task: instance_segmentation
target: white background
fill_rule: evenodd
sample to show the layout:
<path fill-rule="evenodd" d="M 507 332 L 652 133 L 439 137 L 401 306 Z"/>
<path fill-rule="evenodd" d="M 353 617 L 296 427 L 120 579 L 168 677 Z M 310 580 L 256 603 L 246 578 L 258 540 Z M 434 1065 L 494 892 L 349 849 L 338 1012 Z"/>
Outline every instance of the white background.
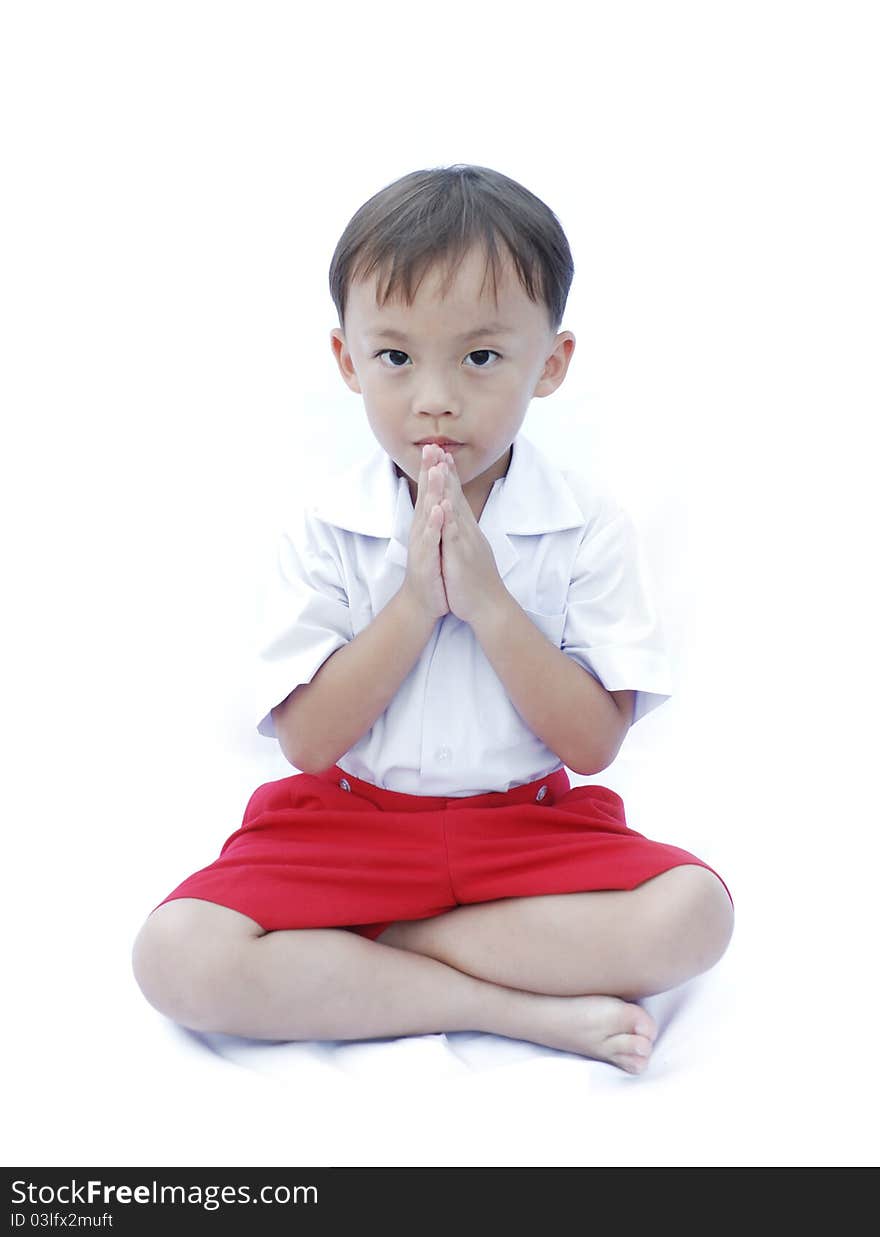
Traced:
<path fill-rule="evenodd" d="M 5 3 L 0 17 L 3 613 L 3 849 L 5 941 L 4 1162 L 16 1164 L 876 1164 L 877 575 L 878 259 L 878 11 L 872 3 L 660 3 L 333 5 L 155 2 Z M 559 215 L 577 266 L 564 323 L 578 343 L 564 387 L 532 405 L 524 430 L 559 463 L 601 468 L 642 529 L 679 683 L 674 699 L 634 729 L 605 783 L 625 789 L 632 827 L 696 850 L 724 874 L 737 900 L 737 935 L 712 979 L 726 1015 L 702 1023 L 717 1045 L 707 1076 L 638 1080 L 601 1106 L 568 1090 L 564 1109 L 518 1094 L 510 1073 L 475 1075 L 471 1088 L 390 1087 L 380 1100 L 347 1083 L 292 1092 L 175 1041 L 129 974 L 130 944 L 145 915 L 182 877 L 214 858 L 256 784 L 292 772 L 245 707 L 254 621 L 281 511 L 303 478 L 372 446 L 360 399 L 344 387 L 330 352 L 329 259 L 346 222 L 363 201 L 406 171 L 461 162 L 489 165 L 524 183 Z"/>

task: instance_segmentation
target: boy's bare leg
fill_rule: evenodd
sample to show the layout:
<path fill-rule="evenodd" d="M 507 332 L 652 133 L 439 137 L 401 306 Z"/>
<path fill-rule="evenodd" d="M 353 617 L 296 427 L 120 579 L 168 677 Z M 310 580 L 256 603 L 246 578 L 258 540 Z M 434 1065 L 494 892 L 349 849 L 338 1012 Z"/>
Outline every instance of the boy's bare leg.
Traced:
<path fill-rule="evenodd" d="M 724 953 L 733 929 L 733 908 L 724 886 L 710 871 L 697 865 L 681 865 L 651 879 L 630 891 L 607 891 L 513 898 L 462 906 L 432 918 L 394 923 L 379 936 L 379 942 L 439 960 L 457 969 L 492 982 L 537 993 L 560 995 L 602 993 L 633 1001 L 671 988 L 709 969 Z"/>
<path fill-rule="evenodd" d="M 245 915 L 200 899 L 176 899 L 153 910 L 134 944 L 134 973 L 147 1000 L 163 1013 L 189 1028 L 276 1040 L 323 1039 L 364 1039 L 473 1029 L 526 1040 L 610 1062 L 636 1074 L 646 1066 L 657 1029 L 653 1019 L 640 1007 L 610 996 L 560 997 L 521 991 L 478 979 L 434 959 L 369 940 L 340 928 L 264 932 L 260 925 Z"/>

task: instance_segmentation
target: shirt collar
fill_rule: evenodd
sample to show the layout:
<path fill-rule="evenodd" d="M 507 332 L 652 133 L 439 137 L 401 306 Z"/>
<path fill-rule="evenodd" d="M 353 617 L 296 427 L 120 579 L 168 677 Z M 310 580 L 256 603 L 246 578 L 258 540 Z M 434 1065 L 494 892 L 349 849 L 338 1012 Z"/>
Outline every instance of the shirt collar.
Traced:
<path fill-rule="evenodd" d="M 522 432 L 515 438 L 507 474 L 493 483 L 478 524 L 492 546 L 499 572 L 503 577 L 519 557 L 508 536 L 538 535 L 584 525 L 585 518 L 561 471 Z M 337 476 L 326 494 L 314 504 L 313 511 L 322 521 L 353 532 L 389 540 L 386 558 L 400 565 L 406 565 L 408 539 L 414 511 L 407 478 L 397 476 L 392 458 L 380 447 Z"/>

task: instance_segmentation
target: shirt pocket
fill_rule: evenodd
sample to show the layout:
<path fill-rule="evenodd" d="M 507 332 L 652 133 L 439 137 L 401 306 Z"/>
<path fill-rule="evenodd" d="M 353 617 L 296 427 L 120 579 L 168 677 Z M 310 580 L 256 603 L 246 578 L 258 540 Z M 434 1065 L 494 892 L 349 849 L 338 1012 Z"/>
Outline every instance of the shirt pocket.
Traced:
<path fill-rule="evenodd" d="M 524 611 L 533 623 L 538 627 L 554 646 L 561 649 L 566 615 L 566 611 L 556 614 L 544 614 L 523 607 Z"/>

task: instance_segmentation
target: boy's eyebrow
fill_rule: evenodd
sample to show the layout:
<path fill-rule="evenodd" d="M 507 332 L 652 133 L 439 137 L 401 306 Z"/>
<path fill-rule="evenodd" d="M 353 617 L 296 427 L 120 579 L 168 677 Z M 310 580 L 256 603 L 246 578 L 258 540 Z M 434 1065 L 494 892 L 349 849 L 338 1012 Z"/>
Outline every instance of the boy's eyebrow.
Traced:
<path fill-rule="evenodd" d="M 503 323 L 497 322 L 491 322 L 466 331 L 454 337 L 457 341 L 480 335 L 490 334 L 513 333 L 514 328 Z M 408 339 L 406 333 L 390 328 L 375 328 L 367 330 L 367 335 L 375 339 L 386 338 L 404 342 Z"/>

